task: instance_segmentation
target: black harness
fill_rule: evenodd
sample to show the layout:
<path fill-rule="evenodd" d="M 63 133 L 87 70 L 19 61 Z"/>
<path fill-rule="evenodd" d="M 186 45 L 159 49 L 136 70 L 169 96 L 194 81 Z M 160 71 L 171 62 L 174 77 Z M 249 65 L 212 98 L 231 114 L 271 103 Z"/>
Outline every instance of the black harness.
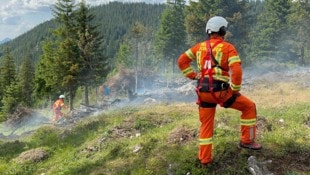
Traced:
<path fill-rule="evenodd" d="M 217 80 L 208 80 L 213 77 L 209 74 L 209 78 L 205 78 L 204 75 L 205 71 L 206 73 L 205 66 L 202 71 L 203 73 L 201 78 L 197 83 L 197 88 L 196 90 L 198 95 L 198 99 L 197 103 L 200 107 L 207 108 L 212 108 L 216 107 L 217 103 L 210 103 L 200 100 L 198 92 L 207 92 L 212 94 L 213 96 L 218 102 L 222 107 L 227 108 L 231 106 L 235 101 L 238 96 L 240 96 L 240 94 L 233 94 L 227 101 L 223 102 L 218 99 L 215 97 L 214 92 L 220 92 L 218 91 L 228 90 L 229 86 L 229 84 L 225 82 Z M 211 68 L 217 67 L 218 68 L 225 71 L 229 71 L 228 70 L 223 68 L 215 58 L 213 54 L 212 53 L 212 49 L 209 41 L 205 42 L 210 46 L 210 55 L 209 59 L 211 57 L 214 64 Z M 210 71 L 212 70 L 207 70 Z M 211 84 L 209 83 L 212 82 Z"/>

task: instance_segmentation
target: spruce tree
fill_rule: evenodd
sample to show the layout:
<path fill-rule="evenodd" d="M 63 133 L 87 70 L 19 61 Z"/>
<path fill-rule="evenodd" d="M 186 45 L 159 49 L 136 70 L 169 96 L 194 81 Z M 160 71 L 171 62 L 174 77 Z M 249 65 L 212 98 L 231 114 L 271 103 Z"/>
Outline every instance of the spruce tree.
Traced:
<path fill-rule="evenodd" d="M 56 69 L 57 65 L 55 65 L 55 60 L 57 52 L 57 46 L 55 42 L 48 40 L 44 42 L 42 49 L 43 53 L 41 56 L 35 72 L 35 93 L 37 97 L 43 98 L 47 98 L 51 99 L 51 94 L 56 94 L 61 92 L 60 84 L 59 81 L 53 81 L 58 78 L 57 77 L 57 73 L 58 69 Z"/>
<path fill-rule="evenodd" d="M 78 45 L 80 56 L 80 72 L 79 77 L 80 83 L 84 88 L 84 100 L 83 100 L 86 105 L 89 105 L 88 89 L 89 87 L 97 85 L 98 83 L 102 83 L 102 79 L 106 76 L 107 72 L 107 59 L 102 54 L 102 45 L 103 39 L 97 31 L 98 26 L 93 25 L 92 22 L 95 16 L 90 13 L 90 8 L 86 5 L 84 0 L 79 4 L 77 12 L 77 23 L 78 41 Z"/>
<path fill-rule="evenodd" d="M 269 62 L 273 62 L 278 63 L 282 61 L 289 60 L 291 59 L 290 52 L 290 48 L 288 48 L 288 35 L 289 31 L 287 26 L 287 22 L 291 7 L 291 0 L 267 0 L 263 2 L 264 7 L 264 11 L 258 16 L 257 24 L 255 30 L 256 31 L 253 35 L 253 42 L 252 47 L 250 53 L 251 53 L 250 57 L 254 60 L 266 63 Z"/>
<path fill-rule="evenodd" d="M 55 74 L 53 81 L 56 81 L 61 93 L 68 92 L 69 106 L 71 111 L 73 108 L 73 99 L 79 84 L 79 75 L 81 70 L 80 66 L 79 51 L 77 43 L 77 37 L 76 17 L 74 12 L 75 8 L 74 0 L 58 0 L 54 7 L 53 11 L 57 22 L 61 25 L 55 30 L 54 34 L 57 39 L 56 43 L 57 45 L 56 55 L 55 56 L 53 62 L 50 63 L 54 65 L 53 69 L 54 69 L 53 73 Z"/>
<path fill-rule="evenodd" d="M 134 68 L 134 59 L 132 57 L 132 47 L 128 44 L 130 43 L 125 42 L 121 44 L 117 53 L 116 54 L 115 58 L 116 62 L 116 69 L 118 70 L 122 68 L 122 67 L 126 67 L 131 69 Z"/>
<path fill-rule="evenodd" d="M 13 113 L 18 105 L 20 95 L 18 89 L 19 89 L 16 83 L 16 68 L 14 60 L 10 53 L 8 47 L 5 51 L 1 65 L 0 70 L 1 100 L 0 98 L 1 103 L 0 108 L 1 108 L 0 115 L 0 121 L 3 121 L 7 119 L 9 114 Z"/>
<path fill-rule="evenodd" d="M 184 22 L 185 14 L 184 15 L 185 4 L 185 0 L 176 0 L 173 2 L 168 3 L 166 8 L 162 14 L 160 21 L 160 27 L 158 31 L 156 37 L 157 45 L 157 49 L 166 60 L 163 61 L 169 63 L 172 67 L 172 72 L 176 71 L 175 70 L 176 61 L 178 57 L 181 53 L 185 51 L 186 46 L 186 34 Z"/>
<path fill-rule="evenodd" d="M 1 61 L 0 72 L 0 100 L 2 99 L 5 93 L 5 89 L 12 83 L 16 81 L 16 68 L 14 60 L 12 56 L 11 55 L 9 48 L 6 48 L 4 52 L 4 55 Z"/>
<path fill-rule="evenodd" d="M 16 110 L 21 100 L 20 88 L 22 88 L 16 83 L 18 82 L 13 82 L 5 88 L 5 93 L 1 101 L 2 105 L 1 108 L 0 117 L 0 121 L 3 121 L 10 118 L 10 114 L 13 114 Z"/>
<path fill-rule="evenodd" d="M 33 100 L 33 94 L 32 96 L 34 89 L 34 68 L 31 62 L 31 59 L 29 54 L 23 58 L 22 62 L 18 75 L 18 81 L 19 87 L 21 87 L 20 91 L 21 95 L 21 103 L 25 106 L 29 107 L 32 106 Z"/>
<path fill-rule="evenodd" d="M 308 44 L 310 39 L 310 35 L 308 33 L 310 30 L 310 1 L 307 1 L 299 0 L 294 2 L 292 8 L 292 12 L 289 16 L 288 21 L 288 26 L 290 32 L 289 39 L 290 43 L 289 41 L 290 50 L 291 50 L 296 53 L 296 57 L 293 57 L 296 62 L 300 65 L 304 66 L 305 65 L 310 64 L 310 45 Z"/>

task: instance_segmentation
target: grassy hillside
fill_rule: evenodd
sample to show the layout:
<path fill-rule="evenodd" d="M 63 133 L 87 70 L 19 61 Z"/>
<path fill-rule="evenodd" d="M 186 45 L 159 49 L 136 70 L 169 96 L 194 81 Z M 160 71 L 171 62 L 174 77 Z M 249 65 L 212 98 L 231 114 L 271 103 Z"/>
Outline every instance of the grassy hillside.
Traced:
<path fill-rule="evenodd" d="M 307 82 L 309 78 L 303 79 L 292 77 L 278 77 L 272 80 L 267 74 L 245 86 L 242 92 L 256 102 L 258 115 L 258 142 L 262 143 L 264 147 L 261 151 L 251 151 L 238 148 L 237 144 L 239 140 L 239 112 L 228 109 L 218 108 L 217 112 L 214 145 L 214 163 L 207 169 L 200 168 L 197 160 L 198 142 L 198 133 L 199 125 L 197 107 L 194 103 L 176 103 L 170 104 L 152 103 L 134 107 L 126 107 L 119 109 L 112 109 L 94 117 L 88 118 L 68 128 L 63 128 L 55 126 L 48 126 L 38 129 L 30 136 L 14 141 L 1 141 L 0 146 L 0 174 L 38 174 L 51 175 L 60 174 L 121 175 L 183 175 L 187 174 L 196 175 L 205 174 L 224 175 L 228 174 L 245 175 L 250 174 L 247 170 L 247 160 L 249 156 L 255 156 L 261 162 L 271 160 L 272 162 L 265 165 L 273 175 L 303 175 L 310 174 L 310 117 L 309 108 L 310 86 Z"/>

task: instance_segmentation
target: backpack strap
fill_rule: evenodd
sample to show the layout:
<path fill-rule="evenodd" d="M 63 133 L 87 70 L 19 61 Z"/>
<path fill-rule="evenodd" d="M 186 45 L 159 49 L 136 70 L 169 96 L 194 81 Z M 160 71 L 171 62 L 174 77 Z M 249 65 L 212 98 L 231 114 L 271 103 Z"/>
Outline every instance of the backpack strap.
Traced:
<path fill-rule="evenodd" d="M 225 71 L 228 71 L 225 69 L 221 66 L 220 65 L 216 59 L 215 58 L 211 50 L 211 55 L 212 60 L 215 64 L 216 65 L 212 66 L 212 68 L 217 67 Z M 211 49 L 211 45 L 210 48 Z"/>

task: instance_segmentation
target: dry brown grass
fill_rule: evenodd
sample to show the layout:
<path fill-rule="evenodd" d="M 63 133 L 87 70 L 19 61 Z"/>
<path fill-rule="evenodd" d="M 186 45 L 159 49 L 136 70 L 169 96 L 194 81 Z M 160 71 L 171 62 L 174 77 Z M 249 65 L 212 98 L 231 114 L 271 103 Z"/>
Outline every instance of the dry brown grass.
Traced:
<path fill-rule="evenodd" d="M 243 94 L 247 96 L 256 103 L 257 107 L 261 107 L 276 108 L 295 104 L 300 103 L 309 102 L 310 92 L 310 88 L 299 86 L 298 83 L 290 81 L 291 82 L 268 82 L 262 83 L 258 81 L 256 82 L 255 82 L 251 85 L 245 87 L 242 91 Z"/>

